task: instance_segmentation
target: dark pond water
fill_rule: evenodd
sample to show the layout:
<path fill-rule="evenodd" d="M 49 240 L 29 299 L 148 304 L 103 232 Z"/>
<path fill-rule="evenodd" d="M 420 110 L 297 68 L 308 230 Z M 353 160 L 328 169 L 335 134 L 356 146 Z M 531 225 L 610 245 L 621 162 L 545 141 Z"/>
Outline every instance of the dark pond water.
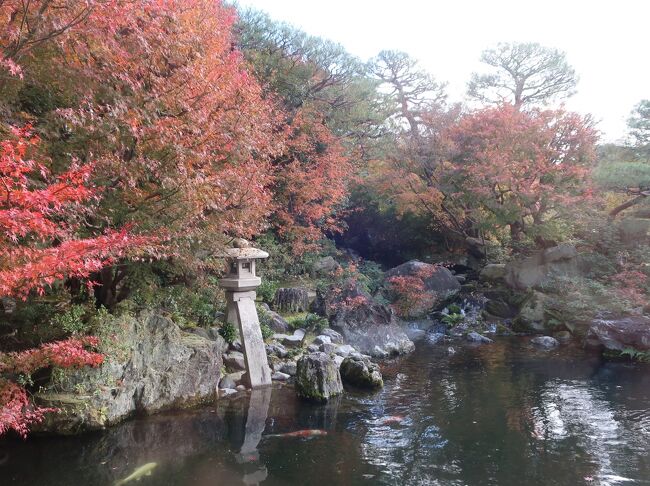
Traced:
<path fill-rule="evenodd" d="M 446 345 L 419 344 L 414 354 L 385 366 L 386 388 L 372 395 L 351 392 L 321 407 L 297 402 L 290 387 L 280 386 L 223 400 L 214 406 L 181 413 L 165 414 L 131 421 L 102 433 L 67 439 L 48 438 L 3 444 L 0 453 L 0 484 L 43 485 L 114 485 L 144 463 L 157 463 L 150 476 L 125 484 L 150 485 L 284 485 L 289 484 L 312 485 L 396 484 L 403 485 L 598 485 L 631 484 L 650 485 L 650 366 L 602 362 L 575 349 L 542 353 L 527 346 L 527 340 L 515 338 L 480 347 L 458 347 L 456 354 L 449 356 Z M 310 438 L 271 436 L 306 429 L 322 429 L 328 433 Z"/>

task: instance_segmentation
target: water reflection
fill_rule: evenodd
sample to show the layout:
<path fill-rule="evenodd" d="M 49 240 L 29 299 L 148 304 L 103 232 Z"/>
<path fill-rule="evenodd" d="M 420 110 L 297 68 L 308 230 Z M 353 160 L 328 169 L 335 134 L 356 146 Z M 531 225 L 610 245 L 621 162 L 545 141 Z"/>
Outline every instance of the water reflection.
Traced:
<path fill-rule="evenodd" d="M 532 485 L 616 485 L 633 479 L 635 484 L 650 485 L 650 368 L 638 365 L 605 364 L 577 349 L 543 353 L 529 347 L 526 341 L 511 338 L 485 347 L 457 347 L 457 353 L 449 355 L 445 345 L 421 344 L 412 356 L 385 365 L 386 388 L 373 394 L 350 391 L 325 405 L 306 404 L 297 400 L 291 387 L 281 385 L 241 394 L 198 410 L 152 416 L 131 421 L 101 433 L 74 438 L 48 438 L 0 444 L 0 483 L 23 485 L 110 485 L 146 463 L 158 463 L 151 475 L 138 481 L 138 486 L 242 484 L 251 485 L 321 484 Z M 328 435 L 295 437 L 294 431 L 324 428 Z"/>

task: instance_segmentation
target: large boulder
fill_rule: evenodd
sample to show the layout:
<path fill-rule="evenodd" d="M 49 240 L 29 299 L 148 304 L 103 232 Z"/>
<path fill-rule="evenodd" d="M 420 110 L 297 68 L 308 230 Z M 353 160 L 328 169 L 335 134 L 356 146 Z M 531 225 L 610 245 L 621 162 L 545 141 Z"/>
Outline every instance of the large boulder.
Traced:
<path fill-rule="evenodd" d="M 527 332 L 543 332 L 547 331 L 546 326 L 545 313 L 546 307 L 549 297 L 541 292 L 536 291 L 532 291 L 528 298 L 524 301 L 515 320 L 516 330 Z"/>
<path fill-rule="evenodd" d="M 505 280 L 508 285 L 515 289 L 524 290 L 542 285 L 554 276 L 578 276 L 580 273 L 576 249 L 573 245 L 567 244 L 560 245 L 537 252 L 530 256 L 522 259 L 509 262 L 505 267 Z"/>
<path fill-rule="evenodd" d="M 386 279 L 397 276 L 409 276 L 422 278 L 425 287 L 425 291 L 434 292 L 437 296 L 439 301 L 446 299 L 454 295 L 460 291 L 461 285 L 451 272 L 444 266 L 428 264 L 417 260 L 412 260 L 391 269 L 386 272 Z"/>
<path fill-rule="evenodd" d="M 276 333 L 285 333 L 289 331 L 291 327 L 287 321 L 279 314 L 271 310 L 262 310 L 265 314 L 265 320 L 270 328 Z"/>
<path fill-rule="evenodd" d="M 320 352 L 305 355 L 300 358 L 297 363 L 296 376 L 295 384 L 298 395 L 309 400 L 320 401 L 326 401 L 333 396 L 340 394 L 343 390 L 341 378 L 338 365 L 328 354 Z"/>
<path fill-rule="evenodd" d="M 376 301 L 355 282 L 347 281 L 342 288 L 332 288 L 323 295 L 319 295 L 319 307 L 330 319 L 330 326 L 342 335 L 345 341 L 361 352 L 375 356 L 381 356 L 407 353 L 413 350 L 414 345 L 400 326 L 391 308 Z"/>
<path fill-rule="evenodd" d="M 281 288 L 277 289 L 274 297 L 273 306 L 275 310 L 282 312 L 289 312 L 293 313 L 300 312 L 307 312 L 309 309 L 309 296 L 307 288 L 297 287 L 295 288 Z"/>
<path fill-rule="evenodd" d="M 376 363 L 371 362 L 368 358 L 355 353 L 345 358 L 340 365 L 340 372 L 342 380 L 346 383 L 356 387 L 374 389 L 383 387 L 383 379 L 379 367 Z"/>
<path fill-rule="evenodd" d="M 487 264 L 481 271 L 479 275 L 480 281 L 491 282 L 500 282 L 504 280 L 506 275 L 506 264 Z"/>
<path fill-rule="evenodd" d="M 539 337 L 532 338 L 530 342 L 535 346 L 540 348 L 547 349 L 551 349 L 559 346 L 558 340 L 553 337 L 549 336 L 537 336 Z"/>
<path fill-rule="evenodd" d="M 627 350 L 633 350 L 637 352 L 650 352 L 650 317 L 639 316 L 610 320 L 606 320 L 600 319 L 593 322 L 586 335 L 585 340 L 586 345 L 593 347 L 600 347 L 610 351 L 619 352 Z"/>
<path fill-rule="evenodd" d="M 188 406 L 215 399 L 221 375 L 222 357 L 228 346 L 220 336 L 213 340 L 182 331 L 173 321 L 155 312 L 146 312 L 137 317 L 125 317 L 114 326 L 121 333 L 118 338 L 115 352 L 109 356 L 101 367 L 67 371 L 64 377 L 56 386 L 56 392 L 43 392 L 36 397 L 39 405 L 60 408 L 60 413 L 48 414 L 46 420 L 34 429 L 39 432 L 71 434 L 100 429 L 115 424 L 136 413 L 152 413 L 165 409 Z"/>
<path fill-rule="evenodd" d="M 317 260 L 313 265 L 313 271 L 318 274 L 325 275 L 331 274 L 340 268 L 339 263 L 331 256 L 327 256 Z"/>

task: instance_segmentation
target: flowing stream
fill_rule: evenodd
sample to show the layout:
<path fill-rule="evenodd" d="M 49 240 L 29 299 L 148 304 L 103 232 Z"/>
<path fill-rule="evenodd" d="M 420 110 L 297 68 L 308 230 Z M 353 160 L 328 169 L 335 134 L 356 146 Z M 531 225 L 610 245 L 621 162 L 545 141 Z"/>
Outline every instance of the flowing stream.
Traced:
<path fill-rule="evenodd" d="M 123 484 L 152 485 L 327 485 L 384 484 L 407 485 L 650 485 L 650 365 L 623 363 L 607 363 L 572 346 L 549 352 L 531 348 L 527 338 L 503 338 L 490 345 L 475 346 L 452 344 L 458 352 L 449 354 L 448 344 L 431 344 L 422 339 L 412 355 L 384 364 L 385 389 L 371 394 L 352 391 L 324 405 L 310 405 L 297 400 L 290 386 L 277 386 L 224 399 L 212 406 L 132 420 L 103 432 L 68 438 L 38 438 L 0 443 L 0 485 L 113 485 L 146 464 L 142 477 Z M 300 430 L 319 430 L 327 433 L 303 432 L 306 437 L 282 435 Z"/>

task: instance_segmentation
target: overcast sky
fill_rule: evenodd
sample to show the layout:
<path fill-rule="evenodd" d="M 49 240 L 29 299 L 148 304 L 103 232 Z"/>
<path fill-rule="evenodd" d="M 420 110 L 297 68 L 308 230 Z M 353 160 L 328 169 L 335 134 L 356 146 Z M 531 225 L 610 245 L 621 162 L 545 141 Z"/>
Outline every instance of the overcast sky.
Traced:
<path fill-rule="evenodd" d="M 452 100 L 463 100 L 471 72 L 482 69 L 478 58 L 482 50 L 501 41 L 538 42 L 543 45 L 562 49 L 580 77 L 577 94 L 566 103 L 568 108 L 595 116 L 605 141 L 616 141 L 625 135 L 627 118 L 634 105 L 642 99 L 650 99 L 650 0 L 453 0 L 443 1 L 429 0 L 239 0 L 239 4 L 264 10 L 275 19 L 289 22 L 309 33 L 339 42 L 353 54 L 366 60 L 384 49 L 405 50 L 440 80 L 449 82 L 448 90 Z"/>

